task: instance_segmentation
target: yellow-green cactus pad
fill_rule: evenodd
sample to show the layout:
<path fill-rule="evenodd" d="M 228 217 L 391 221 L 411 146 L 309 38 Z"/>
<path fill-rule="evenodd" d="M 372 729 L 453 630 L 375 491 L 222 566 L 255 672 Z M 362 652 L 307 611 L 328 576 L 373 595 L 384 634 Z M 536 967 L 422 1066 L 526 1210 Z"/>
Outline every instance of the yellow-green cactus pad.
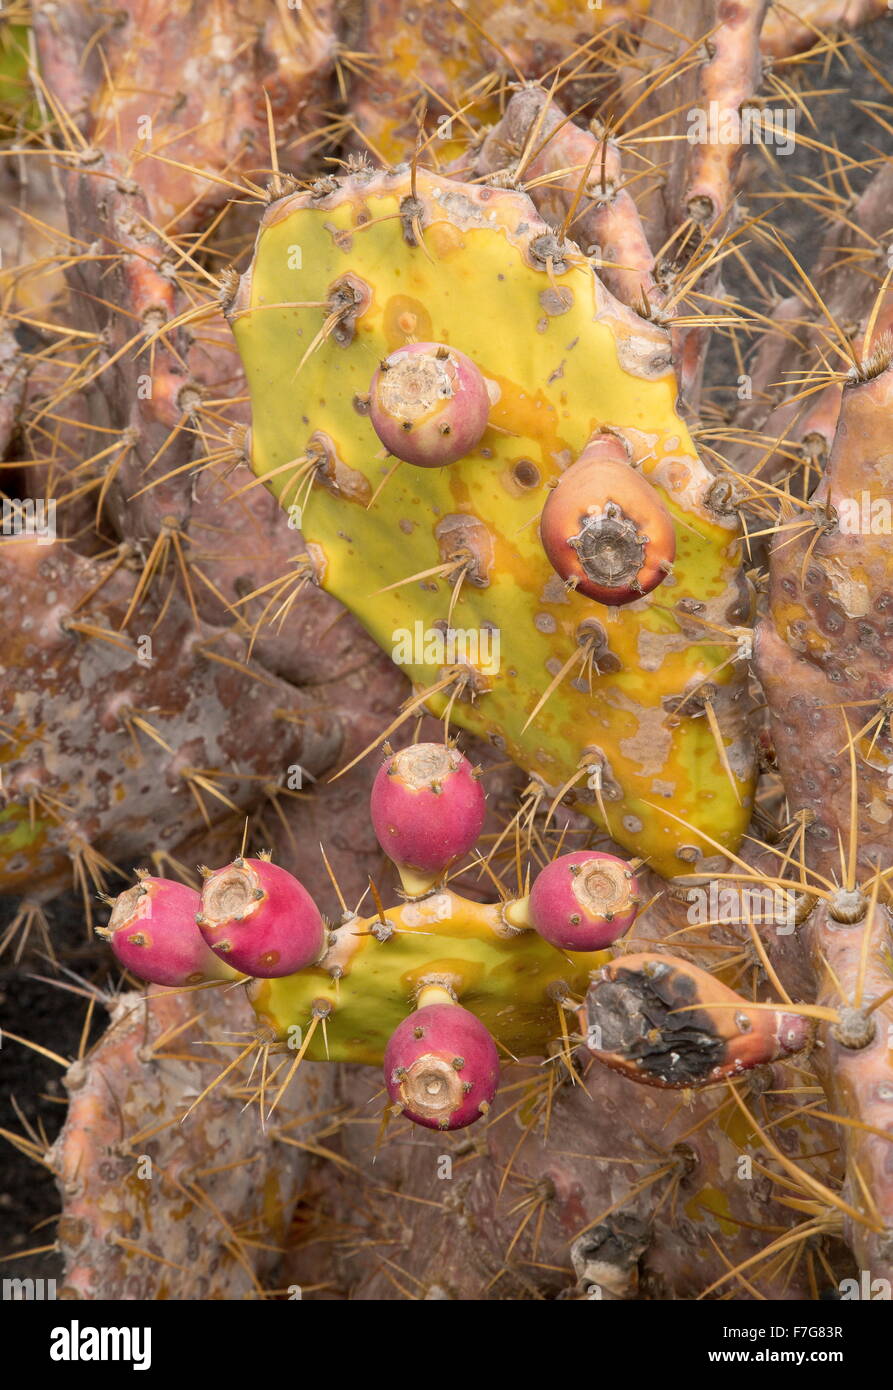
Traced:
<path fill-rule="evenodd" d="M 550 1041 L 577 1027 L 573 1013 L 566 1013 L 564 1030 L 561 1025 L 562 1001 L 584 996 L 591 972 L 610 960 L 610 952 L 574 953 L 573 958 L 553 948 L 532 930 L 517 931 L 504 921 L 500 905 L 476 903 L 444 890 L 388 910 L 384 918 L 351 918 L 332 932 L 330 945 L 320 964 L 287 977 L 252 981 L 248 987 L 251 1001 L 264 1032 L 297 1050 L 306 1039 L 308 1058 L 380 1065 L 389 1036 L 405 1017 L 420 989 L 431 982 L 445 985 L 485 1024 L 499 1044 L 515 1057 L 546 1054 Z M 326 1023 L 307 1039 L 314 1016 Z"/>
<path fill-rule="evenodd" d="M 296 507 L 318 583 L 341 599 L 407 672 L 419 692 L 439 685 L 427 707 L 494 743 L 554 793 L 572 781 L 572 803 L 606 825 L 614 839 L 668 877 L 722 862 L 699 828 L 722 846 L 736 847 L 749 819 L 753 787 L 752 748 L 744 718 L 746 661 L 735 661 L 735 631 L 750 620 L 751 597 L 741 574 L 738 522 L 715 504 L 719 486 L 700 460 L 676 408 L 676 386 L 666 332 L 624 307 L 603 288 L 588 258 L 542 223 L 526 195 L 512 190 L 457 183 L 430 173 L 356 171 L 270 205 L 263 218 L 253 262 L 227 309 L 248 376 L 252 401 L 251 464 L 286 506 Z M 611 430 L 625 441 L 631 461 L 658 491 L 676 525 L 674 572 L 650 595 L 618 610 L 567 591 L 544 554 L 537 525 L 548 491 L 597 430 Z M 446 468 L 416 468 L 386 456 L 367 416 L 367 392 L 378 361 L 412 339 L 448 344 L 470 356 L 490 383 L 491 422 L 477 450 Z M 587 669 L 578 639 L 587 618 L 602 625 L 601 647 Z M 570 662 L 548 699 L 531 719 L 547 688 Z M 473 557 L 451 609 L 457 573 Z M 448 619 L 458 637 L 443 640 Z"/>

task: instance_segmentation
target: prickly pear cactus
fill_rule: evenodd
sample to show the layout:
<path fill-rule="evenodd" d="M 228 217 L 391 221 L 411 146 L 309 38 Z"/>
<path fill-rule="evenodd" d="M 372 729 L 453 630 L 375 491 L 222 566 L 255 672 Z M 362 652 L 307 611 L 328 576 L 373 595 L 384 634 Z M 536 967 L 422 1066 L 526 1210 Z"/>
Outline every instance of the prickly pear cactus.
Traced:
<path fill-rule="evenodd" d="M 676 409 L 676 388 L 667 336 L 613 299 L 577 247 L 553 235 L 521 192 L 459 184 L 427 173 L 379 173 L 361 166 L 342 180 L 328 180 L 271 206 L 264 217 L 252 266 L 227 309 L 252 393 L 251 463 L 286 506 L 298 506 L 316 582 L 346 603 L 385 649 L 391 651 L 434 710 L 494 744 L 558 795 L 567 790 L 621 844 L 670 877 L 699 860 L 705 872 L 720 862 L 679 825 L 707 826 L 721 846 L 736 849 L 753 807 L 752 747 L 745 729 L 745 666 L 730 661 L 714 634 L 749 623 L 751 600 L 740 570 L 739 531 L 710 504 L 715 481 L 700 461 Z M 568 588 L 545 554 L 538 526 L 545 502 L 596 431 L 618 438 L 636 475 L 620 486 L 617 502 L 643 477 L 672 517 L 677 556 L 659 591 L 620 609 L 608 607 Z M 450 466 L 418 468 L 387 455 L 370 422 L 369 389 L 376 365 L 412 340 L 435 341 L 466 354 L 486 379 L 493 407 L 479 445 Z M 479 634 L 488 650 L 458 650 L 450 630 Z"/>
<path fill-rule="evenodd" d="M 306 1154 L 259 1132 L 256 1115 L 244 1103 L 250 1092 L 250 1065 L 245 1058 L 197 1109 L 194 1105 L 213 1081 L 217 1063 L 197 1041 L 216 1040 L 223 1053 L 232 1024 L 246 1023 L 244 1003 L 207 992 L 190 996 L 167 991 L 148 997 L 128 992 L 111 1001 L 109 1032 L 88 1058 L 76 1060 L 64 1076 L 70 1103 L 65 1126 L 47 1158 L 66 1195 L 66 1210 L 57 1237 L 66 1259 L 66 1282 L 59 1296 L 90 1300 L 116 1288 L 118 1298 L 256 1298 L 275 1263 L 274 1246 L 286 1236 L 291 1208 L 307 1167 Z M 311 1066 L 294 1089 L 277 1119 L 290 1139 L 302 1138 L 301 1110 L 325 1105 L 327 1078 Z"/>
<path fill-rule="evenodd" d="M 66 1297 L 428 1299 L 823 1300 L 893 1281 L 891 1158 L 890 768 L 890 156 L 884 112 L 884 0 L 469 4 L 126 2 L 117 9 L 14 2 L 0 15 L 0 892 L 4 1139 L 56 1176 L 64 1209 L 52 1237 L 20 1235 L 12 1259 L 55 1262 Z M 64 1070 L 69 1109 L 62 1115 L 31 1070 Z M 37 989 L 62 1012 L 28 1011 Z"/>

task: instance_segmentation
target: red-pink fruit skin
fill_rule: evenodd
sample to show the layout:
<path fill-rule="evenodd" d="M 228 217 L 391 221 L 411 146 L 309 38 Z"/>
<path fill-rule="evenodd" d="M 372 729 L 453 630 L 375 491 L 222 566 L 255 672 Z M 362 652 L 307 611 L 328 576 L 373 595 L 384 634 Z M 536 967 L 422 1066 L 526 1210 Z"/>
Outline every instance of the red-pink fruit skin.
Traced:
<path fill-rule="evenodd" d="M 384 852 L 397 864 L 426 873 L 439 873 L 471 849 L 480 835 L 486 813 L 486 799 L 481 784 L 472 774 L 471 764 L 465 759 L 442 779 L 440 793 L 426 788 L 412 789 L 405 784 L 399 774 L 389 775 L 390 757 L 379 770 L 373 785 L 370 801 L 370 813 L 375 833 Z"/>
<path fill-rule="evenodd" d="M 371 382 L 369 418 L 376 433 L 390 453 L 417 467 L 440 467 L 455 462 L 476 448 L 486 428 L 491 404 L 485 381 L 478 368 L 464 353 L 450 347 L 450 355 L 456 369 L 455 393 L 438 414 L 418 423 L 408 432 L 379 403 L 378 388 L 382 375 L 381 367 L 376 369 Z M 408 343 L 389 354 L 388 362 L 395 363 L 402 358 L 434 352 L 439 345 L 430 343 Z M 450 435 L 443 436 L 438 427 L 443 423 L 450 424 Z"/>
<path fill-rule="evenodd" d="M 252 868 L 266 897 L 252 905 L 252 909 L 241 923 L 234 920 L 215 924 L 205 919 L 198 924 L 204 939 L 215 953 L 220 942 L 228 942 L 232 949 L 219 952 L 220 958 L 242 974 L 260 978 L 277 978 L 294 973 L 317 961 L 325 948 L 326 932 L 322 917 L 313 899 L 298 879 L 279 866 L 262 859 L 244 859 L 242 863 Z M 225 868 L 205 879 L 202 895 L 202 911 L 212 884 Z"/>
<path fill-rule="evenodd" d="M 146 982 L 162 986 L 179 987 L 202 980 L 226 978 L 229 972 L 221 969 L 221 962 L 207 946 L 195 922 L 201 896 L 193 889 L 176 881 L 145 876 L 140 883 L 148 891 L 137 900 L 137 913 L 128 924 L 123 924 L 114 930 L 109 943 L 118 961 L 133 974 Z M 146 945 L 140 946 L 127 939 L 137 934 L 146 939 Z"/>
<path fill-rule="evenodd" d="M 596 851 L 576 851 L 559 856 L 543 869 L 534 882 L 529 899 L 529 918 L 539 935 L 560 949 L 574 951 L 595 951 L 605 949 L 625 933 L 635 920 L 638 909 L 634 904 L 627 912 L 615 914 L 611 921 L 587 913 L 574 895 L 572 888 L 571 866 L 584 864 L 592 860 L 603 860 L 626 867 L 616 856 Z M 638 896 L 638 880 L 633 876 L 629 881 L 631 896 Z M 582 919 L 577 924 L 569 919 L 577 914 Z"/>
<path fill-rule="evenodd" d="M 458 1072 L 460 1081 L 472 1083 L 460 1105 L 451 1115 L 447 1127 L 451 1130 L 466 1127 L 481 1117 L 481 1103 L 492 1104 L 499 1084 L 499 1055 L 491 1034 L 476 1016 L 458 1004 L 432 1004 L 417 1010 L 402 1021 L 390 1037 L 384 1053 L 384 1079 L 392 1102 L 401 1103 L 400 1080 L 394 1076 L 395 1068 L 409 1068 L 418 1058 L 428 1054 L 438 1055 L 451 1064 L 454 1058 L 463 1058 L 464 1064 Z M 428 1128 L 443 1128 L 435 1120 L 419 1115 L 406 1106 L 402 1113 L 412 1121 Z M 419 1027 L 425 1031 L 420 1039 L 414 1035 Z"/>

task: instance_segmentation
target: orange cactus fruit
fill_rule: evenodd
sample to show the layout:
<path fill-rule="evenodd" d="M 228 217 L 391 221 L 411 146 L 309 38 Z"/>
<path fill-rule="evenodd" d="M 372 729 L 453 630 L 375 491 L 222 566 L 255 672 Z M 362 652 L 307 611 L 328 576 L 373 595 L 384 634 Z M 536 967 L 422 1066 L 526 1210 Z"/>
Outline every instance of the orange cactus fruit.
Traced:
<path fill-rule="evenodd" d="M 814 1029 L 809 1019 L 782 1007 L 753 1005 L 709 973 L 681 959 L 658 953 L 644 953 L 619 957 L 595 974 L 579 1019 L 590 1050 L 600 1062 L 638 1082 L 664 1088 L 701 1088 L 729 1080 L 755 1067 L 798 1053 L 810 1045 Z"/>
<path fill-rule="evenodd" d="M 610 434 L 596 434 L 589 441 L 576 461 L 564 472 L 545 503 L 541 520 L 541 540 L 550 562 L 568 586 L 601 603 L 616 606 L 639 599 L 662 583 L 671 569 L 676 549 L 673 520 L 654 487 L 631 465 L 621 440 Z"/>

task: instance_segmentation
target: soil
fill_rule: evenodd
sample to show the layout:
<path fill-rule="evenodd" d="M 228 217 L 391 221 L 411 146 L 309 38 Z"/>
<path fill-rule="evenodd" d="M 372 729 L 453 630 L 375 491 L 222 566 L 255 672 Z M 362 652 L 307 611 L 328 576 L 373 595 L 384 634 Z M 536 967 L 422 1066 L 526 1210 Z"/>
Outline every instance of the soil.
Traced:
<path fill-rule="evenodd" d="M 53 1221 L 60 1208 L 54 1175 L 7 1142 L 8 1136 L 19 1136 L 31 1129 L 42 1142 L 44 1136 L 51 1144 L 63 1123 L 66 1107 L 61 1064 L 11 1039 L 10 1033 L 25 1038 L 65 1058 L 76 1058 L 81 1047 L 88 1001 L 59 987 L 60 983 L 79 987 L 69 970 L 86 984 L 110 989 L 116 972 L 110 968 L 109 952 L 100 939 L 87 937 L 82 900 L 67 896 L 53 903 L 47 912 L 57 965 L 44 955 L 43 943 L 33 932 L 28 950 L 17 965 L 14 961 L 15 942 L 0 959 L 0 1130 L 5 1131 L 0 1159 L 0 1257 L 7 1257 L 2 1272 L 10 1277 L 61 1277 L 61 1260 L 52 1252 L 33 1256 L 21 1253 L 53 1243 Z M 89 1047 L 100 1037 L 106 1022 L 104 1011 L 97 1007 L 84 1046 Z M 19 904 L 8 898 L 0 900 L 0 939 Z"/>

